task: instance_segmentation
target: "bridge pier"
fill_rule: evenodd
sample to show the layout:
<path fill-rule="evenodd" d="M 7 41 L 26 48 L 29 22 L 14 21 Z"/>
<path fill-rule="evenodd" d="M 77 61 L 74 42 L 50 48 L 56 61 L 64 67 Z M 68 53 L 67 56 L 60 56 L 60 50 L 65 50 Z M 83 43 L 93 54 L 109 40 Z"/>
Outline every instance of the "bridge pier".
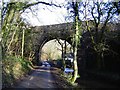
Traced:
<path fill-rule="evenodd" d="M 35 65 L 39 65 L 37 66 L 41 65 L 39 58 L 39 46 L 36 46 L 35 55 Z"/>

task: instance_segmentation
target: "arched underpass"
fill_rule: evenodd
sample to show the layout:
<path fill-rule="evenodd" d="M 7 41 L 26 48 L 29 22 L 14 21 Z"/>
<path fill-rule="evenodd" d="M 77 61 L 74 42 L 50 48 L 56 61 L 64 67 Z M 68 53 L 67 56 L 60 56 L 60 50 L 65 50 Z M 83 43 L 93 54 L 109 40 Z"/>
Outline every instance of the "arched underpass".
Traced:
<path fill-rule="evenodd" d="M 74 34 L 73 26 L 72 23 L 65 23 L 61 24 L 54 25 L 42 26 L 37 26 L 33 28 L 33 32 L 36 34 L 32 37 L 34 37 L 34 41 L 35 51 L 35 59 L 38 65 L 40 60 L 39 54 L 40 55 L 41 54 L 41 50 L 45 43 L 51 40 L 56 39 L 60 39 L 65 40 L 69 43 L 72 44 L 72 43 L 71 39 L 73 34 Z"/>
<path fill-rule="evenodd" d="M 63 58 L 62 55 L 66 53 L 72 53 L 72 48 L 71 43 L 70 45 L 67 41 L 59 39 L 53 39 L 47 42 L 43 45 L 42 49 L 40 49 L 40 56 L 39 54 L 40 60 L 53 60 L 62 59 Z"/>

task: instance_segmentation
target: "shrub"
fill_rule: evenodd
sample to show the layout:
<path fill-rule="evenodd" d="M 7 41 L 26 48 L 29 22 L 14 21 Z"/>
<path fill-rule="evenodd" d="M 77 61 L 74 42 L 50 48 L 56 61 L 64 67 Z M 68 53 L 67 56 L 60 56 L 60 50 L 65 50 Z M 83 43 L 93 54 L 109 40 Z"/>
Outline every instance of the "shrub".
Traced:
<path fill-rule="evenodd" d="M 2 67 L 3 71 L 2 75 L 3 81 L 3 87 L 9 87 L 13 85 L 16 80 L 21 78 L 22 77 L 31 70 L 31 69 L 30 65 L 31 67 L 31 63 L 28 61 L 20 57 L 11 56 L 7 56 L 2 62 L 2 65 L 3 69 Z"/>

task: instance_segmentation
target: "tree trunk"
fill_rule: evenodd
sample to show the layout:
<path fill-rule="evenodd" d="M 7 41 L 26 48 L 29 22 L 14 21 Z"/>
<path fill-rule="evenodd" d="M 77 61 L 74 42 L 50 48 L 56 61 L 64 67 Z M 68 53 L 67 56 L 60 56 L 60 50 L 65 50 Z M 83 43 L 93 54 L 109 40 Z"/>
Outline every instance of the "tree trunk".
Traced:
<path fill-rule="evenodd" d="M 62 58 L 63 70 L 66 68 L 65 59 L 64 54 L 65 56 L 64 52 L 64 48 L 62 44 Z"/>
<path fill-rule="evenodd" d="M 64 44 L 65 44 L 64 51 L 63 63 L 63 69 L 67 68 L 66 67 L 65 59 L 66 57 L 66 46 L 67 48 L 66 44 L 66 40 L 65 39 Z"/>
<path fill-rule="evenodd" d="M 66 52 L 65 52 L 63 44 L 61 43 L 59 39 L 56 39 L 61 46 L 62 50 L 62 65 L 63 71 L 66 67 L 65 60 L 64 54 L 65 55 Z"/>
<path fill-rule="evenodd" d="M 77 50 L 78 46 L 79 42 L 78 44 L 79 40 L 79 35 L 78 22 L 78 10 L 77 11 L 76 9 L 75 18 L 75 29 L 74 42 L 73 40 L 74 44 L 73 50 L 74 48 L 73 52 L 74 51 L 73 65 L 73 69 L 74 71 L 72 79 L 72 83 L 76 83 L 75 82 L 77 78 L 78 72 L 77 57 L 77 52 L 78 48 Z M 78 9 L 78 3 L 76 1 L 75 6 L 77 9 Z"/>
<path fill-rule="evenodd" d="M 24 39 L 25 34 L 25 30 L 23 30 L 22 41 L 22 58 L 24 54 L 24 45 L 25 41 L 24 43 L 25 37 Z"/>
<path fill-rule="evenodd" d="M 74 57 L 73 61 L 74 59 L 73 64 L 73 69 L 74 71 L 72 79 L 72 83 L 76 83 L 75 82 L 77 78 L 78 72 L 77 59 L 77 51 L 76 53 L 77 49 L 78 48 L 75 48 Z"/>

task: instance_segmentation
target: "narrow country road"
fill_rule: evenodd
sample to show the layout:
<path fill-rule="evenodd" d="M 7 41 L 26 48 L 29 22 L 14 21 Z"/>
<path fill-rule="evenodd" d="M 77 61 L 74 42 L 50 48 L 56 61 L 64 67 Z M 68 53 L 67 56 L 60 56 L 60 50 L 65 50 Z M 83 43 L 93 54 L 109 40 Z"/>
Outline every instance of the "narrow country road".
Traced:
<path fill-rule="evenodd" d="M 33 70 L 33 72 L 22 80 L 22 81 L 17 84 L 14 88 L 57 88 L 57 86 L 52 75 L 49 67 L 40 67 L 37 69 Z"/>

